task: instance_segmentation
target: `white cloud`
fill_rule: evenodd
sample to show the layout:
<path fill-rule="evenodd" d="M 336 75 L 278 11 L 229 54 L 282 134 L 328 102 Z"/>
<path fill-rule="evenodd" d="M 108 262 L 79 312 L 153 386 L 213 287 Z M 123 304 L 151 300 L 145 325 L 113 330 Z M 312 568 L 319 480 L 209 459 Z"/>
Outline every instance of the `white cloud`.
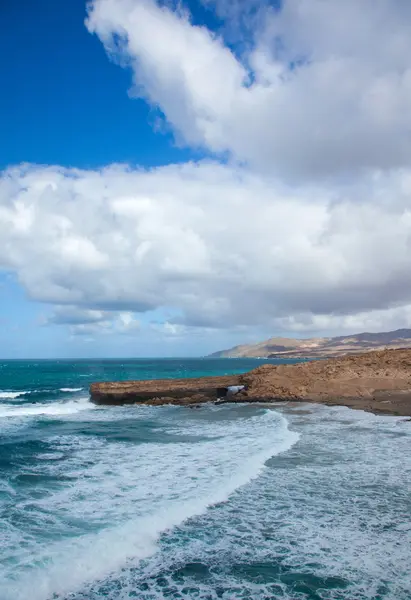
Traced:
<path fill-rule="evenodd" d="M 96 172 L 48 167 L 16 167 L 4 172 L 0 184 L 0 260 L 2 267 L 15 272 L 31 298 L 58 306 L 52 321 L 71 324 L 73 332 L 128 331 L 138 326 L 132 313 L 164 307 L 172 308 L 179 316 L 169 320 L 168 333 L 185 331 L 177 326 L 230 328 L 249 327 L 295 331 L 331 328 L 370 322 L 373 313 L 382 327 L 385 313 L 387 323 L 408 324 L 409 311 L 397 308 L 411 305 L 411 172 L 375 173 L 339 188 L 321 185 L 292 189 L 240 169 L 206 162 L 198 164 L 173 165 L 144 172 L 117 165 Z M 72 254 L 78 240 L 87 240 L 86 251 Z"/>
<path fill-rule="evenodd" d="M 73 306 L 61 306 L 56 308 L 52 315 L 45 321 L 45 324 L 77 325 L 92 324 L 98 323 L 107 320 L 111 315 L 106 311 L 83 309 Z"/>
<path fill-rule="evenodd" d="M 408 166 L 411 154 L 411 112 L 408 107 L 411 94 L 411 4 L 402 0 L 327 0 L 285 0 L 280 11 L 266 9 L 249 53 L 239 60 L 220 38 L 205 28 L 193 26 L 187 16 L 159 6 L 152 0 L 93 0 L 87 23 L 89 30 L 96 33 L 110 53 L 127 61 L 133 69 L 135 86 L 133 92 L 160 107 L 180 138 L 190 145 L 204 146 L 214 152 L 230 151 L 236 159 L 247 162 L 255 168 L 289 178 L 326 177 L 343 173 L 352 174 L 363 169 L 388 169 Z"/>
<path fill-rule="evenodd" d="M 129 335 L 134 336 L 140 332 L 140 323 L 131 313 L 125 312 L 120 312 L 120 313 L 109 314 L 106 318 L 95 322 L 89 322 L 74 324 L 70 326 L 69 330 L 72 336 L 87 336 L 88 340 L 98 338 L 102 335 L 112 335 L 116 336 L 121 335 Z"/>
<path fill-rule="evenodd" d="M 160 107 L 180 141 L 218 153 L 229 151 L 230 164 L 207 161 L 144 170 L 116 164 L 97 171 L 23 165 L 7 169 L 0 178 L 0 266 L 15 273 L 31 298 L 56 307 L 48 322 L 66 324 L 74 335 L 94 337 L 105 333 L 141 335 L 142 329 L 172 343 L 187 336 L 207 334 L 219 328 L 250 337 L 250 331 L 301 333 L 386 329 L 411 325 L 411 134 L 411 34 L 411 4 L 400 0 L 285 0 L 279 12 L 265 6 L 256 19 L 254 37 L 246 40 L 249 50 L 241 56 L 228 47 L 221 36 L 191 24 L 187 14 L 160 7 L 152 0 L 93 0 L 86 26 L 98 35 L 110 54 L 131 64 L 134 81 L 133 93 Z M 166 308 L 173 317 L 142 326 L 136 314 Z M 227 13 L 217 0 L 221 12 L 240 23 L 241 0 L 229 1 Z"/>
<path fill-rule="evenodd" d="M 335 335 L 347 333 L 370 332 L 376 332 L 400 329 L 411 325 L 411 304 L 408 305 L 396 307 L 389 309 L 368 311 L 347 315 L 334 315 L 330 314 L 314 315 L 306 313 L 302 314 L 290 315 L 286 317 L 277 319 L 275 325 L 278 330 L 286 331 L 293 335 L 297 334 L 306 336 L 326 332 L 330 335 Z"/>
<path fill-rule="evenodd" d="M 68 325 L 72 336 L 78 335 L 91 337 L 103 334 L 122 334 L 133 335 L 140 330 L 140 323 L 131 312 L 115 312 L 85 309 L 70 305 L 66 306 L 59 306 L 54 310 L 53 314 L 44 321 L 45 325 L 55 324 L 60 325 Z"/>

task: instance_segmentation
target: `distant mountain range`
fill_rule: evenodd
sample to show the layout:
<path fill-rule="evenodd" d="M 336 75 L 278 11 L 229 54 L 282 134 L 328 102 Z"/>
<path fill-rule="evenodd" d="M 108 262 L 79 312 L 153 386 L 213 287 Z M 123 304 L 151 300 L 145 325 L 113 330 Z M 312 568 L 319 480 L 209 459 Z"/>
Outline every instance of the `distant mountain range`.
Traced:
<path fill-rule="evenodd" d="M 411 329 L 399 329 L 395 331 L 376 333 L 361 333 L 352 335 L 326 338 L 295 339 L 289 338 L 275 337 L 259 343 L 241 345 L 211 354 L 210 357 L 220 358 L 239 357 L 297 358 L 312 358 L 342 356 L 348 354 L 353 354 L 376 350 L 400 348 L 411 348 Z"/>

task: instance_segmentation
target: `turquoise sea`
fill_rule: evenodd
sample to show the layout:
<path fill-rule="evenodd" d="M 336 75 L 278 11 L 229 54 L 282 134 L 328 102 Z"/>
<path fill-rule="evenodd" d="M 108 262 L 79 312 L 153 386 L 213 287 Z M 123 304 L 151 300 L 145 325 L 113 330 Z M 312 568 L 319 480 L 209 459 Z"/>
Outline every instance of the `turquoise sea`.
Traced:
<path fill-rule="evenodd" d="M 208 405 L 196 410 L 184 407 L 95 407 L 89 402 L 88 387 L 92 381 L 209 375 L 246 371 L 262 363 L 258 360 L 222 359 L 37 361 L 0 361 L 0 600 L 194 599 L 303 600 L 411 600 L 411 423 L 403 418 L 377 416 L 344 408 L 286 403 L 278 406 Z"/>

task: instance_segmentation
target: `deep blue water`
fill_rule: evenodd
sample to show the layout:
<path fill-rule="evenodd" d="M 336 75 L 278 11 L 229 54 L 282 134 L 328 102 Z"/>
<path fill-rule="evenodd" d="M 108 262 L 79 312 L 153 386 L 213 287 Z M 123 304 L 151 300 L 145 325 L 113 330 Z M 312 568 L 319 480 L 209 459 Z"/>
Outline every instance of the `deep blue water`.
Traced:
<path fill-rule="evenodd" d="M 410 560 L 411 556 L 411 423 L 401 418 L 376 416 L 343 408 L 285 404 L 274 407 L 238 405 L 205 406 L 197 410 L 181 407 L 95 407 L 89 403 L 88 388 L 92 381 L 229 374 L 245 371 L 266 361 L 247 359 L 204 359 L 148 360 L 32 361 L 0 361 L 0 600 L 69 600 L 174 599 L 399 600 L 411 600 Z"/>

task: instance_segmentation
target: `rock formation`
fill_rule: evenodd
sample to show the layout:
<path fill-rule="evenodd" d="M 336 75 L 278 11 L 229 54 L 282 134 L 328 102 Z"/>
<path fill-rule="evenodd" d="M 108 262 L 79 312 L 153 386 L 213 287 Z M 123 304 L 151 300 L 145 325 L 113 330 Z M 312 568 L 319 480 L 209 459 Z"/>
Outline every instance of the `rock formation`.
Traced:
<path fill-rule="evenodd" d="M 344 405 L 369 411 L 402 415 L 411 415 L 411 349 L 380 351 L 326 360 L 320 360 L 291 365 L 263 365 L 248 373 L 231 376 L 170 380 L 133 381 L 96 383 L 92 385 L 90 391 L 92 401 L 98 404 L 128 404 L 133 403 L 156 404 L 195 404 L 213 401 L 246 402 L 302 401 Z"/>
<path fill-rule="evenodd" d="M 238 375 L 231 376 L 159 380 L 106 382 L 92 384 L 90 388 L 91 400 L 97 404 L 127 404 L 142 403 L 154 405 L 161 404 L 194 404 L 215 401 L 227 395 L 231 386 L 237 386 L 241 385 Z"/>
<path fill-rule="evenodd" d="M 240 380 L 246 387 L 236 397 L 236 401 L 262 401 L 283 400 L 305 401 L 348 406 L 365 410 L 403 415 L 411 415 L 411 349 L 380 351 L 325 360 L 320 360 L 291 365 L 280 365 L 276 366 L 267 364 L 241 376 Z"/>

